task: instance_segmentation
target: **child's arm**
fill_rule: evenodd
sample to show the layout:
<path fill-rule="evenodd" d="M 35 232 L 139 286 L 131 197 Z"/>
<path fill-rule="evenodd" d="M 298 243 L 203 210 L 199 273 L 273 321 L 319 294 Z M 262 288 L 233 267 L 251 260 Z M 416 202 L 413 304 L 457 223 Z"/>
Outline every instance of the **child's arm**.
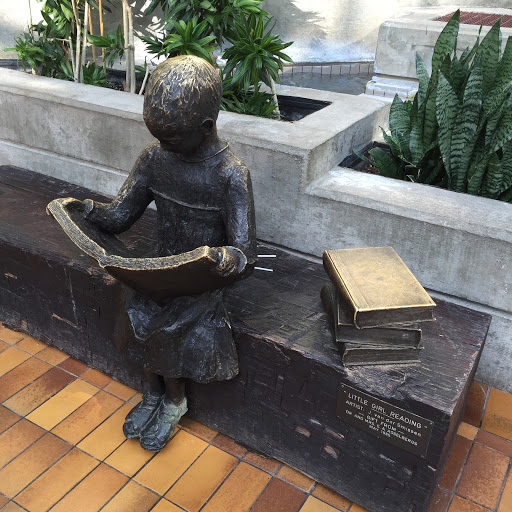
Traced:
<path fill-rule="evenodd" d="M 153 195 L 149 187 L 149 165 L 151 157 L 151 148 L 147 146 L 141 154 L 135 164 L 130 174 L 115 198 L 109 203 L 102 203 L 93 201 L 89 199 L 84 201 L 84 217 L 104 231 L 109 233 L 116 234 L 127 230 L 135 221 L 139 219 L 149 204 L 153 199 Z"/>
<path fill-rule="evenodd" d="M 233 170 L 230 180 L 223 212 L 228 244 L 241 250 L 247 258 L 247 269 L 244 273 L 250 274 L 257 259 L 256 248 L 256 241 L 255 220 L 252 187 L 249 172 L 245 166 L 238 166 Z M 238 266 L 238 262 L 234 260 L 232 254 L 223 251 L 222 259 L 219 265 L 219 272 L 223 275 L 228 275 L 236 270 Z"/>

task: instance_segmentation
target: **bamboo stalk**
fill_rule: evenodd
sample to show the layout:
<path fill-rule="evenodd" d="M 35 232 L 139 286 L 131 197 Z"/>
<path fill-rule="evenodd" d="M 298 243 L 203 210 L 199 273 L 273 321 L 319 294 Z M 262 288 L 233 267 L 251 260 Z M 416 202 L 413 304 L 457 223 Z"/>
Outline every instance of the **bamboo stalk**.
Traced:
<path fill-rule="evenodd" d="M 129 43 L 129 38 L 128 29 L 129 31 L 128 22 L 128 5 L 127 0 L 122 0 L 123 10 L 123 31 L 125 43 L 126 57 L 125 67 L 126 66 L 125 84 L 124 91 L 130 91 L 130 79 L 131 75 L 129 71 L 129 65 L 130 57 L 128 49 Z"/>
<path fill-rule="evenodd" d="M 88 5 L 89 15 L 89 33 L 94 36 L 93 27 L 93 21 L 91 8 L 89 3 Z M 96 54 L 96 48 L 94 42 L 92 45 L 92 54 L 94 63 L 96 64 L 97 57 Z"/>
<path fill-rule="evenodd" d="M 135 44 L 134 39 L 133 20 L 133 16 L 131 7 L 130 6 L 128 12 L 129 42 L 130 64 L 130 93 L 135 93 L 136 87 L 135 64 Z"/>
<path fill-rule="evenodd" d="M 83 37 L 82 56 L 83 62 L 85 65 L 86 61 L 87 39 L 87 35 L 89 22 L 89 9 L 87 9 L 87 4 L 85 4 L 84 13 L 84 30 Z"/>
<path fill-rule="evenodd" d="M 99 3 L 99 14 L 100 32 L 100 36 L 104 36 L 103 14 L 102 1 L 103 0 L 99 0 L 98 5 Z M 104 72 L 106 73 L 105 51 L 105 48 L 102 48 L 102 60 Z"/>
<path fill-rule="evenodd" d="M 28 0 L 29 14 L 29 29 L 30 33 L 32 36 L 33 38 L 33 22 L 31 6 L 31 0 Z"/>
<path fill-rule="evenodd" d="M 279 117 L 281 115 L 280 112 L 277 95 L 276 91 L 275 82 L 272 78 L 268 72 L 267 71 L 267 76 L 270 82 L 271 94 L 272 92 L 273 98 L 274 103 L 275 101 L 276 107 L 274 111 Z"/>
<path fill-rule="evenodd" d="M 144 91 L 149 75 L 149 65 L 146 64 L 146 69 L 144 78 L 139 92 L 139 95 L 142 95 Z"/>
<path fill-rule="evenodd" d="M 75 69 L 74 76 L 75 82 L 80 82 L 80 68 L 81 56 L 80 52 L 81 48 L 80 49 L 81 35 L 81 27 L 79 15 L 77 5 L 77 0 L 72 0 L 73 14 L 75 18 L 76 28 L 76 48 Z"/>
<path fill-rule="evenodd" d="M 74 54 L 72 45 L 72 41 L 71 36 L 68 40 L 70 50 L 69 51 L 69 55 L 68 53 L 71 62 L 73 74 L 74 77 L 75 75 L 75 69 Z"/>

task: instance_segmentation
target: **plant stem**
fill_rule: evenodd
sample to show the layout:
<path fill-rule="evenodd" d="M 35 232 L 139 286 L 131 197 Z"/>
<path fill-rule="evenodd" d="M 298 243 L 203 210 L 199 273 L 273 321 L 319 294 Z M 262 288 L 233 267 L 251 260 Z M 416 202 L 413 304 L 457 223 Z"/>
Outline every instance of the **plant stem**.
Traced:
<path fill-rule="evenodd" d="M 280 112 L 277 95 L 276 91 L 275 82 L 272 78 L 268 72 L 267 71 L 267 76 L 269 80 L 270 84 L 271 92 L 273 96 L 273 100 L 276 105 L 276 107 L 274 111 L 278 116 L 280 116 Z"/>
<path fill-rule="evenodd" d="M 135 44 L 134 40 L 133 19 L 132 10 L 129 6 L 128 15 L 129 37 L 130 68 L 130 92 L 135 93 L 136 86 L 135 67 Z"/>
<path fill-rule="evenodd" d="M 94 35 L 93 30 L 93 24 L 92 13 L 90 5 L 88 3 L 89 17 L 89 31 L 91 35 Z M 96 64 L 96 48 L 94 42 L 92 45 L 92 54 L 94 63 Z"/>
<path fill-rule="evenodd" d="M 71 36 L 68 40 L 70 50 L 69 51 L 69 57 L 71 62 L 73 74 L 74 77 L 75 75 L 75 67 L 74 54 L 73 49 Z"/>
<path fill-rule="evenodd" d="M 149 67 L 150 66 L 146 65 L 146 69 L 144 78 L 139 92 L 139 95 L 142 95 L 144 91 L 149 75 Z"/>
<path fill-rule="evenodd" d="M 32 36 L 33 38 L 33 23 L 31 5 L 31 0 L 28 0 L 29 14 L 29 29 L 30 33 Z"/>
<path fill-rule="evenodd" d="M 135 94 L 136 79 L 135 81 L 135 70 L 134 47 L 133 22 L 132 11 L 127 0 L 122 0 L 123 4 L 123 28 L 125 40 L 126 56 L 126 85 L 125 90 Z"/>
<path fill-rule="evenodd" d="M 75 65 L 74 78 L 75 82 L 80 82 L 80 73 L 81 65 L 80 67 L 81 57 L 80 53 L 81 31 L 81 25 L 77 5 L 77 0 L 72 0 L 73 13 L 75 18 L 76 28 L 76 54 Z"/>
<path fill-rule="evenodd" d="M 124 90 L 129 92 L 130 88 L 130 79 L 129 64 L 130 56 L 128 50 L 129 43 L 128 28 L 128 10 L 129 6 L 128 5 L 127 0 L 122 0 L 123 12 L 123 32 L 125 41 L 126 59 L 126 71 L 125 86 Z"/>
<path fill-rule="evenodd" d="M 100 30 L 100 34 L 103 38 L 104 34 L 103 15 L 102 0 L 99 0 L 98 5 L 99 3 L 99 16 Z M 104 72 L 106 73 L 105 51 L 105 48 L 102 48 L 102 59 Z"/>
<path fill-rule="evenodd" d="M 89 24 L 89 15 L 90 9 L 91 8 L 87 9 L 88 4 L 85 4 L 84 13 L 84 26 L 83 41 L 82 54 L 82 58 L 85 65 L 86 61 L 87 39 L 88 26 Z"/>

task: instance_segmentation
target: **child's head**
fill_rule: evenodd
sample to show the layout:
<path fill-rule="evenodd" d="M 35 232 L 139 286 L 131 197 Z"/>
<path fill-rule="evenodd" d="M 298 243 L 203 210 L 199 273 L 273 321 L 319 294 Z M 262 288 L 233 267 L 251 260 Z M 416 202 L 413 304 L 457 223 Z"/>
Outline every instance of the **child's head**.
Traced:
<path fill-rule="evenodd" d="M 200 144 L 204 137 L 213 130 L 218 115 L 222 93 L 222 82 L 218 72 L 206 60 L 193 56 L 181 56 L 168 59 L 157 67 L 152 74 L 145 94 L 144 105 L 144 120 L 150 132 L 163 143 L 167 143 L 173 150 L 179 151 L 184 147 L 184 151 L 196 149 L 187 146 Z"/>

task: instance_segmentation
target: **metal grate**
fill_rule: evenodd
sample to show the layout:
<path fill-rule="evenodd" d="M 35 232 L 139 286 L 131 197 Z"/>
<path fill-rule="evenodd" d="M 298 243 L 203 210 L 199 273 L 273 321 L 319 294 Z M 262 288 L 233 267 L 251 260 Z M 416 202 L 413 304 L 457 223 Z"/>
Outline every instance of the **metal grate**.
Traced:
<path fill-rule="evenodd" d="M 501 27 L 512 28 L 512 15 L 493 14 L 478 12 L 474 12 L 462 11 L 460 14 L 460 24 L 492 26 L 500 17 L 502 19 L 501 23 Z M 440 21 L 447 22 L 453 16 L 454 12 L 437 18 L 433 21 Z"/>

